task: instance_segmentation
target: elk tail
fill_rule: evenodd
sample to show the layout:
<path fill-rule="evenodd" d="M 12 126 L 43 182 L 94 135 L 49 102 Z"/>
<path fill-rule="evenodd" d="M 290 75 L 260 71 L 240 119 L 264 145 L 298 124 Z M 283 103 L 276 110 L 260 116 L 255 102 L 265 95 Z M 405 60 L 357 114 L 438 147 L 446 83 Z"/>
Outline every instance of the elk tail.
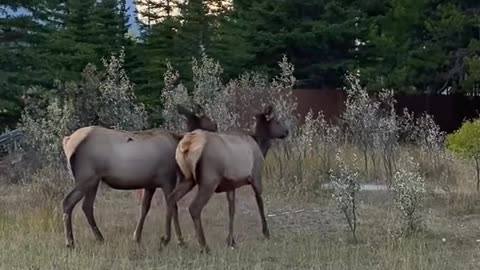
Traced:
<path fill-rule="evenodd" d="M 93 129 L 92 127 L 86 127 L 78 130 L 69 136 L 65 136 L 62 141 L 63 149 L 67 162 L 68 169 L 69 169 L 74 179 L 75 177 L 75 168 L 76 168 L 75 164 L 78 158 L 77 154 L 81 145 L 85 143 L 86 139 L 89 134 Z"/>
<path fill-rule="evenodd" d="M 195 130 L 195 131 L 187 133 L 185 135 L 180 141 L 176 149 L 176 153 L 175 158 L 180 169 L 186 179 L 191 179 L 192 177 L 195 182 L 197 180 L 196 175 L 196 168 L 199 160 L 202 154 L 207 141 L 206 133 L 200 130 Z"/>

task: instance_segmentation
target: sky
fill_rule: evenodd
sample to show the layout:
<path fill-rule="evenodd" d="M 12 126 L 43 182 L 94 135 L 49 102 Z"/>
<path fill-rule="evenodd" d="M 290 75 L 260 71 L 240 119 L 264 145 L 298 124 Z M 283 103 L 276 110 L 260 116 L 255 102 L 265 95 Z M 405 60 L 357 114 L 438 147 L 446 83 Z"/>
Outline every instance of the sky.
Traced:
<path fill-rule="evenodd" d="M 135 19 L 135 8 L 136 10 L 135 4 L 135 0 L 127 0 L 128 12 L 129 18 L 130 28 L 132 32 L 138 35 L 139 31 L 139 27 Z"/>
<path fill-rule="evenodd" d="M 135 19 L 135 11 L 136 9 L 135 0 L 126 0 L 127 4 L 129 19 L 130 29 L 133 34 L 138 36 L 139 34 L 139 26 Z M 13 10 L 7 9 L 6 12 L 8 14 L 5 14 L 1 12 L 3 9 L 3 5 L 0 5 L 0 18 L 4 18 L 5 16 L 6 15 L 19 15 L 26 14 L 26 10 L 19 10 L 15 12 L 11 11 Z M 231 0 L 224 0 L 223 3 L 226 4 L 231 2 Z"/>
<path fill-rule="evenodd" d="M 129 17 L 130 30 L 135 34 L 138 35 L 139 33 L 139 26 L 136 21 L 135 18 L 135 8 L 136 10 L 135 4 L 135 0 L 127 0 L 128 13 Z M 4 12 L 0 12 L 0 18 L 3 18 L 7 16 L 5 15 L 11 15 L 9 16 L 16 15 L 21 15 L 26 14 L 28 13 L 24 10 L 20 9 L 15 12 L 9 9 L 6 9 L 6 14 L 2 13 Z M 0 10 L 4 10 L 3 5 L 0 5 Z"/>

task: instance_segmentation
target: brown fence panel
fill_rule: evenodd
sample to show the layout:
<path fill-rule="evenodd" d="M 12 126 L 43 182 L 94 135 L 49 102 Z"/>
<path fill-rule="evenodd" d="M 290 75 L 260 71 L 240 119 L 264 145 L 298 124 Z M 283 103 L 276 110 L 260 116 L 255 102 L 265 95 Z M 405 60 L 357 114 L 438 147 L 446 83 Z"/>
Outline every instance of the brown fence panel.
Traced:
<path fill-rule="evenodd" d="M 437 123 L 443 131 L 451 132 L 459 128 L 464 120 L 475 118 L 480 116 L 480 96 L 450 95 L 423 95 L 407 96 L 399 95 L 395 97 L 397 101 L 396 108 L 397 113 L 401 114 L 404 108 L 406 108 L 417 116 L 425 112 L 432 115 Z M 323 111 L 326 119 L 335 122 L 344 110 L 344 104 L 346 97 L 345 91 L 330 89 L 294 89 L 294 95 L 296 96 L 298 103 L 297 113 L 299 113 L 302 120 L 310 109 L 315 113 Z"/>
<path fill-rule="evenodd" d="M 336 121 L 337 119 L 342 113 L 344 109 L 344 103 L 346 98 L 346 94 L 342 91 L 331 89 L 324 89 L 320 90 L 316 89 L 294 89 L 294 95 L 296 96 L 298 104 L 297 108 L 297 112 L 301 117 L 301 123 L 305 117 L 310 109 L 316 114 L 321 111 L 322 111 L 326 119 L 330 121 Z"/>

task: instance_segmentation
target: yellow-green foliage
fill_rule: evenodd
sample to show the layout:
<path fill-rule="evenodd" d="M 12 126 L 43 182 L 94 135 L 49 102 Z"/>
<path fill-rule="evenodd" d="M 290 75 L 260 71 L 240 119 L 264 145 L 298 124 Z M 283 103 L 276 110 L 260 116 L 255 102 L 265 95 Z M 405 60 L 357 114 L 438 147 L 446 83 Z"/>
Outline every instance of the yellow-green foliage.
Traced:
<path fill-rule="evenodd" d="M 472 121 L 466 121 L 459 130 L 452 134 L 447 137 L 447 146 L 449 150 L 464 157 L 469 158 L 480 159 L 480 119 Z"/>
<path fill-rule="evenodd" d="M 449 150 L 462 156 L 468 158 L 473 159 L 475 162 L 477 184 L 476 191 L 480 192 L 480 132 L 480 119 L 465 122 L 459 130 L 452 134 L 447 137 L 447 146 Z"/>

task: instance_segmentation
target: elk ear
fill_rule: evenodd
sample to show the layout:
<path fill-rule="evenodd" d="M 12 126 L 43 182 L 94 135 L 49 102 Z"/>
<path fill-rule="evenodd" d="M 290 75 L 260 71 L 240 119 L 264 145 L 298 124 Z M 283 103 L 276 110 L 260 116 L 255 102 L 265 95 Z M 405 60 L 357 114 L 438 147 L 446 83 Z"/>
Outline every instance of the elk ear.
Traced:
<path fill-rule="evenodd" d="M 270 104 L 268 105 L 264 108 L 264 112 L 263 113 L 267 119 L 268 120 L 269 120 L 273 117 L 274 111 L 273 105 Z"/>
<path fill-rule="evenodd" d="M 176 108 L 177 108 L 178 113 L 187 117 L 189 117 L 193 116 L 193 113 L 185 107 L 183 105 L 177 104 Z"/>
<path fill-rule="evenodd" d="M 205 116 L 205 112 L 202 106 L 198 104 L 195 104 L 195 116 L 199 117 L 199 118 L 203 116 Z"/>

